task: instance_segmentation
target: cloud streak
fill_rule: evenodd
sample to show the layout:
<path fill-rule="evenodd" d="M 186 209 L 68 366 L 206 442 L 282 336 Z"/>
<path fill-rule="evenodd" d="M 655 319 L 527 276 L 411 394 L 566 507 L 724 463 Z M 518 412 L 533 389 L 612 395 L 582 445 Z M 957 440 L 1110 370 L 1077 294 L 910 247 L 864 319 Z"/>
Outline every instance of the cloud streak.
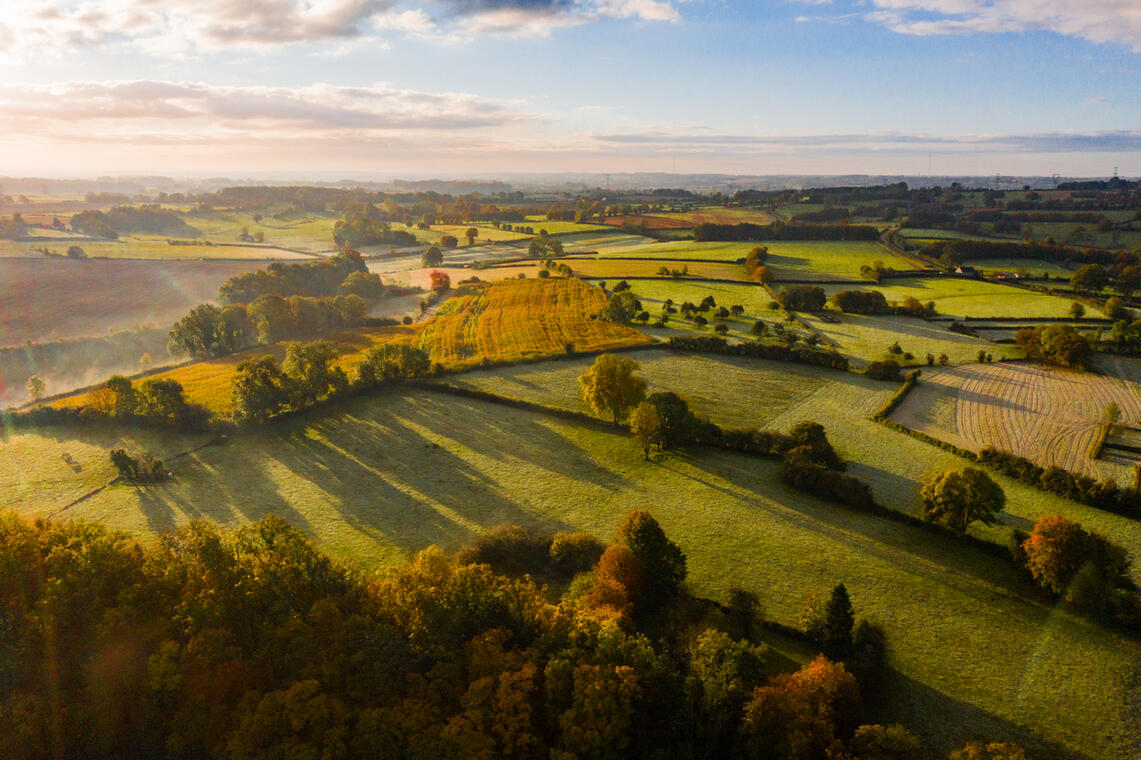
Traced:
<path fill-rule="evenodd" d="M 636 19 L 644 21 L 677 21 L 680 17 L 673 3 L 685 0 L 9 0 L 0 23 L 0 54 L 19 61 L 45 51 L 64 53 L 99 47 L 130 46 L 158 55 L 188 54 L 238 48 L 265 49 L 297 44 L 372 42 L 382 35 L 411 34 L 444 40 L 473 35 L 547 35 L 554 29 L 613 19 Z"/>
<path fill-rule="evenodd" d="M 881 24 L 898 33 L 923 36 L 957 34 L 1047 31 L 1100 43 L 1118 43 L 1141 53 L 1141 4 L 1134 0 L 872 0 L 876 10 L 864 15 L 867 20 Z"/>

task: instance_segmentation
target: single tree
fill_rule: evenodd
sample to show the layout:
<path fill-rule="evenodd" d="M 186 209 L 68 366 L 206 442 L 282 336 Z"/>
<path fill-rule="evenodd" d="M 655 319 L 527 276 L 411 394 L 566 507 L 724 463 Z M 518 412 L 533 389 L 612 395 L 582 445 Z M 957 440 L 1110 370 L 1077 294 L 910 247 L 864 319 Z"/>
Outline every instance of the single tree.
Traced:
<path fill-rule="evenodd" d="M 656 407 L 652 404 L 643 401 L 635 408 L 630 417 L 630 427 L 631 431 L 643 449 L 645 459 L 649 460 L 649 453 L 652 447 L 660 442 L 661 426 L 661 420 Z"/>
<path fill-rule="evenodd" d="M 437 267 L 443 264 L 443 256 L 439 247 L 435 245 L 431 245 L 422 255 L 421 260 L 421 266 L 425 268 L 432 267 Z"/>
<path fill-rule="evenodd" d="M 25 388 L 29 397 L 33 402 L 37 402 L 41 400 L 44 394 L 45 384 L 43 380 L 37 375 L 33 375 L 26 380 Z"/>
<path fill-rule="evenodd" d="M 979 521 L 991 525 L 995 520 L 995 515 L 1002 510 L 1005 504 L 1005 495 L 1001 487 L 981 470 L 973 468 L 954 469 L 935 474 L 924 486 L 921 492 L 924 509 L 924 520 L 942 523 L 957 533 L 964 534 L 970 522 Z"/>
<path fill-rule="evenodd" d="M 610 414 L 615 428 L 627 410 L 639 403 L 644 397 L 646 381 L 636 374 L 639 367 L 634 360 L 610 354 L 601 354 L 594 362 L 579 378 L 584 400 L 592 409 L 601 414 Z"/>
<path fill-rule="evenodd" d="M 474 227 L 468 227 L 465 232 L 465 237 L 467 238 L 469 246 L 473 245 L 475 240 L 478 236 L 478 228 Z"/>

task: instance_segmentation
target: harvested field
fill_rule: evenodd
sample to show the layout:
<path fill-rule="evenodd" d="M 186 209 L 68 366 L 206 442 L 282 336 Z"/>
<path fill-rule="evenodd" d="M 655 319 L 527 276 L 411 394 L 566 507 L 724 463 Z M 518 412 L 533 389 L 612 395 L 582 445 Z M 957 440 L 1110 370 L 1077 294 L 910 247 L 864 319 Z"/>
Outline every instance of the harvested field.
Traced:
<path fill-rule="evenodd" d="M 143 326 L 168 326 L 183 316 L 191 307 L 215 298 L 220 285 L 229 277 L 265 267 L 265 262 L 247 262 L 87 260 L 40 259 L 0 259 L 0 346 L 100 335 L 134 329 Z"/>
<path fill-rule="evenodd" d="M 1056 466 L 1098 478 L 1113 477 L 1119 482 L 1128 482 L 1128 472 L 1113 462 L 1092 459 L 1091 452 L 1101 433 L 1105 410 L 1111 402 L 1120 406 L 1122 425 L 1141 424 L 1141 386 L 1118 378 L 1022 363 L 968 365 L 924 373 L 920 383 L 891 416 L 896 422 L 973 451 L 990 445 L 1030 459 L 1042 466 Z"/>
<path fill-rule="evenodd" d="M 590 318 L 606 304 L 605 294 L 575 278 L 507 280 L 494 285 L 471 288 L 442 305 L 435 317 L 424 325 L 419 338 L 420 345 L 431 351 L 433 360 L 452 367 L 475 364 L 483 360 L 510 361 L 563 353 L 568 343 L 580 351 L 592 351 L 651 342 L 648 337 L 630 327 Z"/>

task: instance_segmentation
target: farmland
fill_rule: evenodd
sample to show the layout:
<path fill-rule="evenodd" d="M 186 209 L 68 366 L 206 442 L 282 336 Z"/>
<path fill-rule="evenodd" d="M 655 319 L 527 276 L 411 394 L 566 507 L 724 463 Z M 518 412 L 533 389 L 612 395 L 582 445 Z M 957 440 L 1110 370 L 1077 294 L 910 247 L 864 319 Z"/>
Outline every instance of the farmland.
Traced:
<path fill-rule="evenodd" d="M 1040 318 L 1064 317 L 1069 315 L 1070 300 L 1008 285 L 964 278 L 945 277 L 941 278 L 903 278 L 886 280 L 884 284 L 861 286 L 861 290 L 876 290 L 883 293 L 888 302 L 901 302 L 908 297 L 914 297 L 923 303 L 933 301 L 939 314 L 961 317 Z M 847 286 L 829 285 L 824 288 L 830 296 Z"/>
<path fill-rule="evenodd" d="M 1141 421 L 1141 388 L 1134 383 L 1110 376 L 1018 364 L 972 365 L 926 373 L 921 384 L 892 415 L 897 422 L 974 451 L 990 446 L 1026 457 L 1043 466 L 1056 466 L 1100 479 L 1113 478 L 1122 483 L 1132 481 L 1128 468 L 1090 456 L 1101 432 L 1106 408 L 1113 402 L 1121 409 L 1121 424 L 1137 426 Z"/>
<path fill-rule="evenodd" d="M 767 247 L 769 252 L 766 262 L 774 280 L 830 280 L 843 279 L 860 280 L 860 270 L 862 266 L 872 266 L 879 261 L 886 267 L 901 270 L 911 270 L 919 268 L 918 264 L 895 253 L 879 243 L 868 242 L 816 241 L 801 241 L 791 242 L 776 241 L 758 244 Z"/>
<path fill-rule="evenodd" d="M 95 519 L 148 537 L 194 518 L 234 527 L 274 511 L 305 530 L 334 555 L 371 567 L 388 565 L 431 543 L 456 548 L 478 532 L 505 522 L 612 535 L 627 509 L 653 504 L 654 513 L 687 554 L 694 591 L 723 598 L 733 584 L 760 589 L 767 615 L 794 624 L 807 590 L 824 589 L 841 578 L 850 586 L 857 607 L 886 626 L 898 675 L 891 680 L 888 719 L 910 721 L 937 708 L 946 720 L 916 723 L 915 728 L 943 751 L 979 734 L 1015 740 L 1058 758 L 1069 748 L 1094 757 L 1122 757 L 1129 734 L 1122 715 L 1109 707 L 1120 698 L 1121 674 L 1141 652 L 1138 645 L 1014 595 L 1001 562 L 896 523 L 853 513 L 785 489 L 776 480 L 776 464 L 738 455 L 698 451 L 657 463 L 642 463 L 628 438 L 497 406 L 418 392 L 352 402 L 287 423 L 274 431 L 201 450 L 173 462 L 177 477 L 170 484 L 143 488 L 112 486 L 62 513 L 72 519 Z M 58 449 L 106 445 L 81 433 L 35 452 L 29 441 L 21 444 L 38 458 L 58 459 Z M 26 514 L 41 514 L 42 505 L 6 494 L 7 504 Z"/>
<path fill-rule="evenodd" d="M 334 363 L 351 375 L 368 351 L 378 344 L 392 342 L 419 344 L 428 350 L 432 361 L 453 369 L 486 361 L 500 362 L 564 354 L 568 343 L 583 352 L 651 342 L 647 337 L 628 327 L 589 318 L 606 302 L 602 292 L 573 279 L 511 280 L 493 285 L 468 286 L 442 305 L 434 317 L 418 325 L 346 330 L 326 336 L 340 354 Z M 223 416 L 230 412 L 232 379 L 238 364 L 245 359 L 270 354 L 281 360 L 285 352 L 285 343 L 264 346 L 217 359 L 197 361 L 154 375 L 180 381 L 189 400 Z M 56 401 L 58 406 L 82 406 L 89 401 L 84 393 Z"/>

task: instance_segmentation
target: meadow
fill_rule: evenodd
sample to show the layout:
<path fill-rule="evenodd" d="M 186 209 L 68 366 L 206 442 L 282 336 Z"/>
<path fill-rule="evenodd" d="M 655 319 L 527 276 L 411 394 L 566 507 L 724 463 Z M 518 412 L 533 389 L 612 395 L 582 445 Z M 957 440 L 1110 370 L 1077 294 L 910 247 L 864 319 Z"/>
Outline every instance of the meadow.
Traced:
<path fill-rule="evenodd" d="M 274 260 L 310 260 L 314 256 L 264 244 L 254 245 L 229 244 L 223 245 L 170 245 L 165 237 L 134 235 L 124 235 L 114 241 L 88 239 L 51 241 L 0 241 L 0 257 L 45 258 L 41 248 L 59 256 L 65 256 L 69 247 L 76 245 L 83 249 L 88 258 L 138 260 L 245 260 L 268 262 Z"/>
<path fill-rule="evenodd" d="M 879 261 L 886 267 L 899 270 L 913 270 L 921 267 L 918 263 L 903 257 L 879 243 L 862 241 L 774 241 L 754 244 L 767 246 L 769 253 L 766 262 L 774 281 L 789 280 L 845 280 L 861 281 L 860 272 L 861 266 L 872 266 Z"/>
<path fill-rule="evenodd" d="M 648 507 L 687 554 L 693 591 L 723 599 L 733 585 L 758 590 L 768 617 L 794 625 L 806 595 L 845 581 L 858 611 L 886 627 L 895 672 L 883 687 L 883 721 L 904 720 L 941 752 L 979 735 L 1017 741 L 1049 758 L 1125 758 L 1133 736 L 1126 716 L 1112 707 L 1122 701 L 1123 680 L 1141 654 L 1140 645 L 1028 599 L 1006 563 L 965 546 L 898 523 L 855 513 L 784 488 L 776 478 L 777 463 L 729 453 L 698 451 L 645 462 L 629 437 L 514 409 L 422 391 L 408 391 L 345 403 L 286 422 L 255 437 L 242 436 L 170 461 L 177 476 L 170 483 L 142 488 L 115 484 L 62 512 L 68 519 L 99 520 L 148 538 L 195 518 L 235 527 L 274 511 L 307 532 L 333 555 L 371 569 L 399 562 L 430 543 L 454 550 L 491 526 L 510 523 L 612 536 L 628 509 Z M 61 447 L 78 452 L 110 443 L 79 431 L 43 440 L 42 450 L 21 442 L 35 459 L 59 459 Z M 27 515 L 43 514 L 44 506 L 36 497 L 4 492 L 5 505 Z"/>

